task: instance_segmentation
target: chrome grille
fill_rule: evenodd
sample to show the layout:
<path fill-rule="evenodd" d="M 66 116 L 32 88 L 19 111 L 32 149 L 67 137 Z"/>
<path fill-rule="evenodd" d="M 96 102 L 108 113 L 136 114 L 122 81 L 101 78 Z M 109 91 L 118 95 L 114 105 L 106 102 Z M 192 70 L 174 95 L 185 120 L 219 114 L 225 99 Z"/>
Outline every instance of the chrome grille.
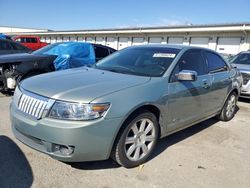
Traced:
<path fill-rule="evenodd" d="M 36 119 L 40 119 L 41 118 L 44 111 L 48 102 L 49 101 L 39 99 L 32 96 L 26 95 L 27 94 L 22 94 L 19 101 L 18 105 L 18 109 L 23 112 L 36 118 Z"/>
<path fill-rule="evenodd" d="M 250 74 L 248 73 L 243 73 L 242 71 L 241 75 L 242 73 L 243 80 L 243 84 L 246 85 L 250 79 Z"/>

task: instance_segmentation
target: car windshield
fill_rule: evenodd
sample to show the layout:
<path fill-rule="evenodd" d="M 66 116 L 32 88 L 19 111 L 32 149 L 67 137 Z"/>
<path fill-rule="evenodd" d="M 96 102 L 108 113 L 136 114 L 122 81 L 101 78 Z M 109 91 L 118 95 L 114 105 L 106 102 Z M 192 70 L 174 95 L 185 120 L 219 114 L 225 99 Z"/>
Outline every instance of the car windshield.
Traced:
<path fill-rule="evenodd" d="M 237 64 L 241 64 L 250 65 L 250 53 L 241 53 L 237 55 L 230 61 L 230 63 Z"/>
<path fill-rule="evenodd" d="M 127 48 L 117 52 L 109 56 L 98 62 L 95 66 L 95 68 L 115 72 L 126 74 L 130 74 L 142 76 L 158 77 L 163 75 L 168 68 L 171 64 L 180 50 L 175 48 L 151 47 L 134 47 L 130 48 Z"/>

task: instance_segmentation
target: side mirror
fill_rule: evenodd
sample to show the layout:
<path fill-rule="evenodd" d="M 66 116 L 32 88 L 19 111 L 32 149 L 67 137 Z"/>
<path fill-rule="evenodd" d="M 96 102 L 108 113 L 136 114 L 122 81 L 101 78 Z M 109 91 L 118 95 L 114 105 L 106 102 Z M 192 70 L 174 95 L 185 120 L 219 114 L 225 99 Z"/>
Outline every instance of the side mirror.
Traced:
<path fill-rule="evenodd" d="M 197 80 L 197 72 L 195 71 L 187 70 L 183 70 L 177 74 L 177 77 L 179 81 L 193 81 Z"/>

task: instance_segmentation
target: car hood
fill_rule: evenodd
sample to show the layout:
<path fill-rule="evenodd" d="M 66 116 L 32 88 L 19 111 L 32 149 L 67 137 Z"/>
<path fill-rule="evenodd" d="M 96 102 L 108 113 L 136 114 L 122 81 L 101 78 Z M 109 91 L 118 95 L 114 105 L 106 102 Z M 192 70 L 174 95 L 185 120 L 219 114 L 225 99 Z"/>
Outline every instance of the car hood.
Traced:
<path fill-rule="evenodd" d="M 236 66 L 238 70 L 239 69 L 241 71 L 250 71 L 250 65 L 242 64 L 232 64 L 235 68 Z"/>
<path fill-rule="evenodd" d="M 18 54 L 14 54 L 2 55 L 0 57 L 0 64 L 16 62 L 20 62 L 29 61 L 40 60 L 48 58 L 52 56 L 54 56 L 54 59 L 57 57 L 53 55 L 43 55 L 24 53 L 16 53 Z"/>
<path fill-rule="evenodd" d="M 81 102 L 88 103 L 97 98 L 103 96 L 107 95 L 111 93 L 148 82 L 150 79 L 150 77 L 146 77 L 123 74 L 106 71 L 95 69 L 82 67 L 82 68 L 69 69 L 67 70 L 54 72 L 36 76 L 25 80 L 21 84 L 21 88 L 27 91 L 43 96 L 55 99 L 60 100 L 75 102 Z"/>

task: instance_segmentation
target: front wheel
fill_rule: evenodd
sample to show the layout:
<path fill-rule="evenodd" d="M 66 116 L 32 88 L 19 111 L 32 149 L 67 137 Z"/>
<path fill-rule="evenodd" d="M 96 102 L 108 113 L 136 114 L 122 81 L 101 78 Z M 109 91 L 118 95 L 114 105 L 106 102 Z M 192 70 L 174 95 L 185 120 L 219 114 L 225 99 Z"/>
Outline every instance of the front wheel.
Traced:
<path fill-rule="evenodd" d="M 237 103 L 238 97 L 236 93 L 234 92 L 232 92 L 227 99 L 227 100 L 220 114 L 218 116 L 217 114 L 217 119 L 224 121 L 228 121 L 232 119 L 234 116 L 236 112 Z"/>
<path fill-rule="evenodd" d="M 112 157 L 116 162 L 125 167 L 129 168 L 137 166 L 143 163 L 148 159 L 152 152 L 156 144 L 158 137 L 159 128 L 157 119 L 153 113 L 144 110 L 138 113 L 137 113 L 132 117 L 127 120 L 125 124 L 123 129 L 118 136 L 118 138 L 114 146 Z"/>

